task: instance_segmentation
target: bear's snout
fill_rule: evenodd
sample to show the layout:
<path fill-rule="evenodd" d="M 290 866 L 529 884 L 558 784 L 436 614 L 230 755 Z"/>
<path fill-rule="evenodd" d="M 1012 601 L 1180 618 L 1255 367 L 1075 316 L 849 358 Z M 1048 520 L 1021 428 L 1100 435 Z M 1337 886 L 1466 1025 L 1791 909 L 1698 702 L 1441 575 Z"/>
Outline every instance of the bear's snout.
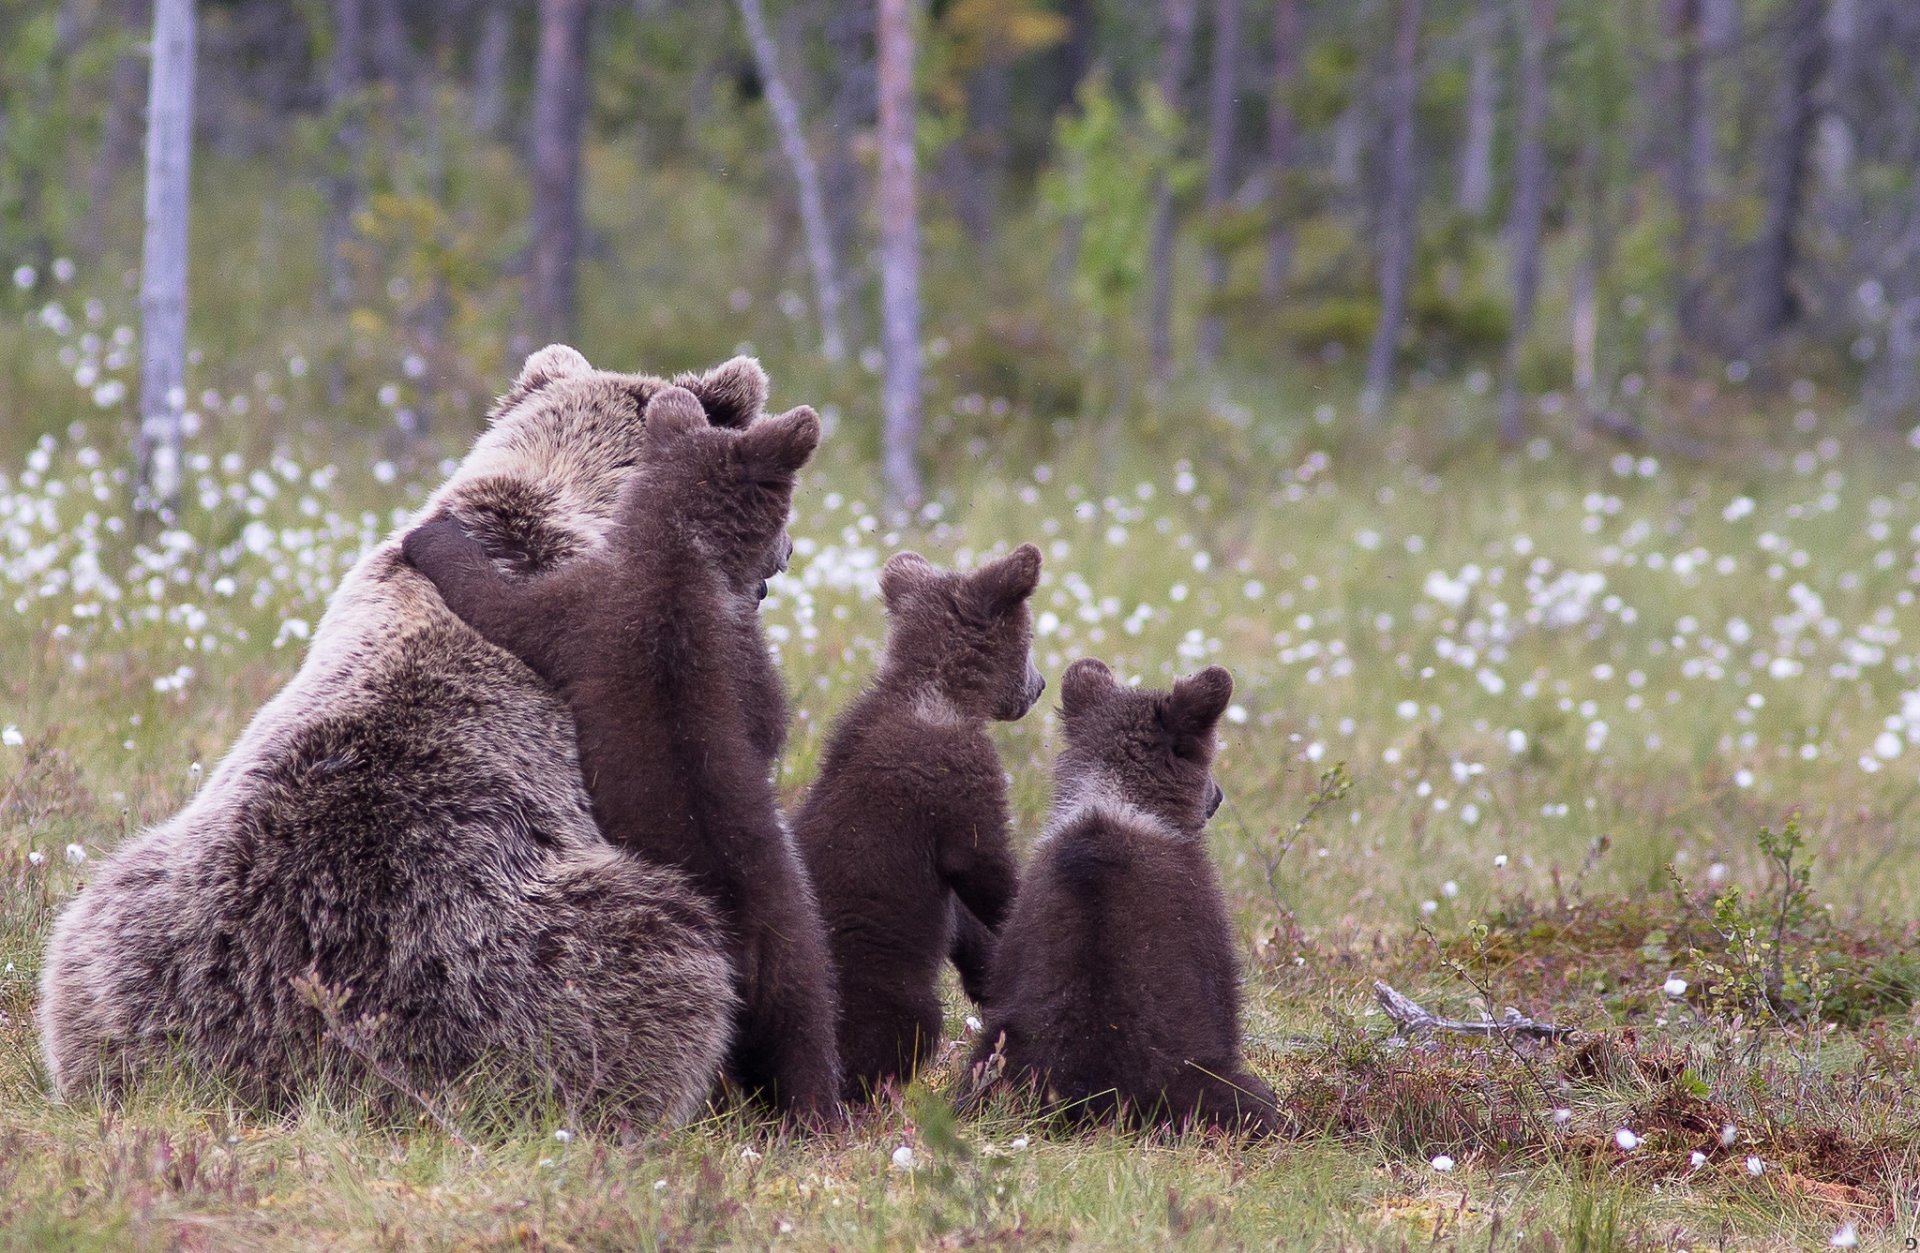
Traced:
<path fill-rule="evenodd" d="M 1206 813 L 1207 818 L 1211 819 L 1224 801 L 1224 791 L 1215 781 L 1209 779 L 1210 794 Z"/>

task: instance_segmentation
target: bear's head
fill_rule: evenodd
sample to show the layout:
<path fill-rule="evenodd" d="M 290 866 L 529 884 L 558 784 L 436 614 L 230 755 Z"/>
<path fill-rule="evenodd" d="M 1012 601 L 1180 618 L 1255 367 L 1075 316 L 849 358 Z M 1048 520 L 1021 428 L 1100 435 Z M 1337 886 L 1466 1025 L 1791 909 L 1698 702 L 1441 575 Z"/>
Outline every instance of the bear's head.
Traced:
<path fill-rule="evenodd" d="M 1228 670 L 1216 665 L 1177 681 L 1169 691 L 1134 688 L 1119 683 L 1106 665 L 1095 659 L 1081 659 L 1068 668 L 1062 680 L 1062 710 L 1067 743 L 1055 766 L 1056 808 L 1102 803 L 1136 809 L 1180 833 L 1197 837 L 1224 797 L 1209 771 L 1216 746 L 1215 729 L 1231 698 L 1233 683 Z"/>
<path fill-rule="evenodd" d="M 923 699 L 935 721 L 947 718 L 1016 720 L 1026 715 L 1046 686 L 1030 657 L 1032 629 L 1028 601 L 1040 578 L 1041 554 L 1033 544 L 1024 544 L 1007 555 L 966 574 L 941 570 L 914 552 L 902 552 L 889 559 L 882 571 L 881 588 L 889 619 L 883 681 Z"/>
<path fill-rule="evenodd" d="M 626 507 L 680 528 L 714 564 L 730 589 L 757 600 L 766 596 L 766 580 L 785 567 L 793 547 L 786 531 L 797 474 L 818 446 L 822 430 L 816 413 L 805 405 L 778 416 L 761 417 L 738 429 L 712 425 L 700 399 L 688 389 L 672 385 L 654 395 L 645 407 L 642 464 L 629 490 Z"/>
<path fill-rule="evenodd" d="M 577 350 L 554 344 L 530 355 L 514 384 L 489 413 L 489 425 L 455 473 L 421 512 L 424 517 L 440 505 L 449 506 L 491 553 L 527 574 L 548 568 L 600 543 L 611 523 L 620 490 L 645 455 L 644 414 L 652 398 L 670 386 L 682 387 L 696 398 L 706 421 L 720 428 L 743 428 L 759 416 L 767 397 L 767 376 L 755 360 L 739 356 L 703 373 L 679 375 L 674 380 L 594 369 Z"/>

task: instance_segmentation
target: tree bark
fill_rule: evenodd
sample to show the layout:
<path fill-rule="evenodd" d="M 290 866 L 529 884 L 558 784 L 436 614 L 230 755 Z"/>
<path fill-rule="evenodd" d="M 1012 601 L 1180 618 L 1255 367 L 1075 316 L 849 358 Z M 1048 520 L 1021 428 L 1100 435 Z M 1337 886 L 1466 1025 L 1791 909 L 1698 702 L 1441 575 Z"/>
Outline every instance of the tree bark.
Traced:
<path fill-rule="evenodd" d="M 1668 31 L 1673 58 L 1671 66 L 1671 121 L 1680 141 L 1668 162 L 1669 191 L 1677 221 L 1674 292 L 1676 328 L 1672 365 L 1677 372 L 1690 369 L 1692 346 L 1699 337 L 1702 294 L 1700 263 L 1705 167 L 1703 140 L 1711 144 L 1704 111 L 1702 32 L 1702 0 L 1668 0 Z"/>
<path fill-rule="evenodd" d="M 1463 214 L 1476 218 L 1486 215 L 1492 200 L 1494 137 L 1499 90 L 1497 56 L 1499 37 L 1503 23 L 1500 0 L 1480 0 L 1479 8 L 1472 22 L 1470 61 L 1466 106 L 1466 132 L 1462 150 L 1456 205 Z"/>
<path fill-rule="evenodd" d="M 145 215 L 140 301 L 142 336 L 140 423 L 135 448 L 138 477 L 136 503 L 165 518 L 177 500 L 181 485 L 188 264 L 188 227 L 195 63 L 195 14 L 193 0 L 156 0 L 149 88 Z"/>
<path fill-rule="evenodd" d="M 923 495 L 917 459 L 921 420 L 920 292 L 916 186 L 913 0 L 879 0 L 877 11 L 879 158 L 877 197 L 880 234 L 882 349 L 883 465 L 887 498 L 893 509 L 916 509 Z"/>
<path fill-rule="evenodd" d="M 1150 228 L 1150 269 L 1149 346 L 1151 378 L 1156 388 L 1163 387 L 1172 374 L 1172 272 L 1174 245 L 1172 188 L 1167 174 L 1161 171 L 1154 179 Z M 1161 0 L 1162 41 L 1159 64 L 1158 85 L 1162 99 L 1175 116 L 1179 116 L 1196 23 L 1197 0 Z"/>
<path fill-rule="evenodd" d="M 482 20 L 482 27 L 476 54 L 470 117 L 470 125 L 475 134 L 487 138 L 496 137 L 504 118 L 508 54 L 510 50 L 512 29 L 509 0 L 488 0 Z"/>
<path fill-rule="evenodd" d="M 1423 0 L 1400 0 L 1389 83 L 1389 136 L 1386 199 L 1382 215 L 1379 270 L 1380 315 L 1369 353 L 1361 408 L 1370 418 L 1378 415 L 1384 408 L 1393 387 L 1395 363 L 1410 283 L 1417 222 L 1417 195 L 1414 138 L 1414 114 L 1417 92 L 1417 57 Z"/>
<path fill-rule="evenodd" d="M 1208 108 L 1207 167 L 1204 196 L 1209 231 L 1217 231 L 1230 195 L 1234 144 L 1236 83 L 1241 19 L 1240 0 L 1213 0 L 1214 32 Z M 1227 263 L 1216 239 L 1209 239 L 1204 250 L 1203 265 L 1206 298 L 1210 306 L 1201 318 L 1195 355 L 1202 366 L 1210 366 L 1219 356 L 1224 342 L 1224 322 L 1214 305 L 1220 298 L 1227 279 Z"/>
<path fill-rule="evenodd" d="M 1778 124 L 1767 160 L 1765 217 L 1755 246 L 1751 284 L 1752 321 L 1755 334 L 1763 340 L 1777 334 L 1797 318 L 1799 310 L 1790 284 L 1797 253 L 1796 236 L 1806 179 L 1808 156 L 1815 123 L 1815 93 L 1825 58 L 1825 0 L 1792 0 L 1782 23 L 1782 77 L 1774 114 Z"/>
<path fill-rule="evenodd" d="M 585 69 L 589 0 L 540 0 L 540 43 L 536 63 L 532 153 L 533 195 L 530 230 L 530 260 L 526 310 L 532 336 L 541 343 L 566 341 L 574 333 L 576 312 L 576 274 L 581 232 L 581 149 L 589 90 Z"/>
<path fill-rule="evenodd" d="M 1539 281 L 1541 235 L 1545 205 L 1546 164 L 1544 134 L 1548 105 L 1547 57 L 1554 30 L 1556 0 L 1529 0 L 1527 22 L 1523 35 L 1514 199 L 1508 233 L 1513 254 L 1514 288 L 1509 335 L 1503 364 L 1499 424 L 1501 442 L 1509 447 L 1518 443 L 1524 434 L 1518 374 L 1520 355 L 1531 328 Z"/>
<path fill-rule="evenodd" d="M 805 244 L 815 283 L 821 330 L 821 354 L 827 361 L 838 362 L 845 356 L 845 337 L 842 316 L 842 289 L 824 205 L 818 168 L 807 142 L 796 101 L 788 89 L 779 64 L 778 49 L 768 29 L 760 0 L 738 0 L 738 6 L 749 38 L 782 150 L 796 183 Z"/>
<path fill-rule="evenodd" d="M 1267 153 L 1273 197 L 1273 214 L 1268 231 L 1262 279 L 1262 294 L 1275 302 L 1280 298 L 1290 271 L 1293 245 L 1291 182 L 1296 129 L 1292 99 L 1298 79 L 1301 38 L 1300 0 L 1276 0 L 1274 19 L 1274 70 L 1268 118 Z"/>

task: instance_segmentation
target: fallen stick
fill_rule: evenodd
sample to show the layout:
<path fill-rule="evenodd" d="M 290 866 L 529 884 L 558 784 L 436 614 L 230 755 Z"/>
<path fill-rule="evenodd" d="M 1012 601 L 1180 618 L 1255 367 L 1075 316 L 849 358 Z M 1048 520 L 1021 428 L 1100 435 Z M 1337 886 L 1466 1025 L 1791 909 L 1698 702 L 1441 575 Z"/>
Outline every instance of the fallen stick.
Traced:
<path fill-rule="evenodd" d="M 1552 1041 L 1574 1036 L 1575 1029 L 1535 1020 L 1510 1007 L 1506 1008 L 1500 1020 L 1465 1021 L 1438 1017 L 1382 981 L 1376 980 L 1373 986 L 1375 996 L 1384 1011 L 1395 1023 L 1401 1035 L 1423 1035 L 1442 1032 L 1488 1037 L 1519 1037 Z"/>

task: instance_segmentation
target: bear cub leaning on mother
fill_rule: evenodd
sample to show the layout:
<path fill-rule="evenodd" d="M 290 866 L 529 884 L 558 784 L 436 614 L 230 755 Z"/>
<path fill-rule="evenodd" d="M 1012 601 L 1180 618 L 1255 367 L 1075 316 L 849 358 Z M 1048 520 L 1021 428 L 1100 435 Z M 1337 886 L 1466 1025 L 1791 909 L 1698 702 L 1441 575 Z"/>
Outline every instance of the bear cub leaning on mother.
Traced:
<path fill-rule="evenodd" d="M 785 528 L 797 474 L 820 441 L 820 421 L 805 407 L 731 431 L 711 426 L 696 395 L 669 387 L 646 405 L 641 463 L 620 498 L 608 550 L 530 580 L 508 579 L 456 518 L 432 517 L 403 540 L 403 557 L 433 583 L 448 607 L 486 640 L 512 654 L 563 695 L 573 713 L 583 774 L 599 826 L 610 841 L 645 860 L 679 868 L 720 913 L 730 941 L 741 1006 L 729 1059 L 729 1075 L 750 1092 L 769 1094 L 783 1112 L 819 1119 L 835 1111 L 838 1064 L 833 1035 L 834 997 L 827 943 L 806 871 L 781 823 L 769 774 L 787 729 L 784 699 L 758 623 L 757 604 L 792 550 Z"/>

